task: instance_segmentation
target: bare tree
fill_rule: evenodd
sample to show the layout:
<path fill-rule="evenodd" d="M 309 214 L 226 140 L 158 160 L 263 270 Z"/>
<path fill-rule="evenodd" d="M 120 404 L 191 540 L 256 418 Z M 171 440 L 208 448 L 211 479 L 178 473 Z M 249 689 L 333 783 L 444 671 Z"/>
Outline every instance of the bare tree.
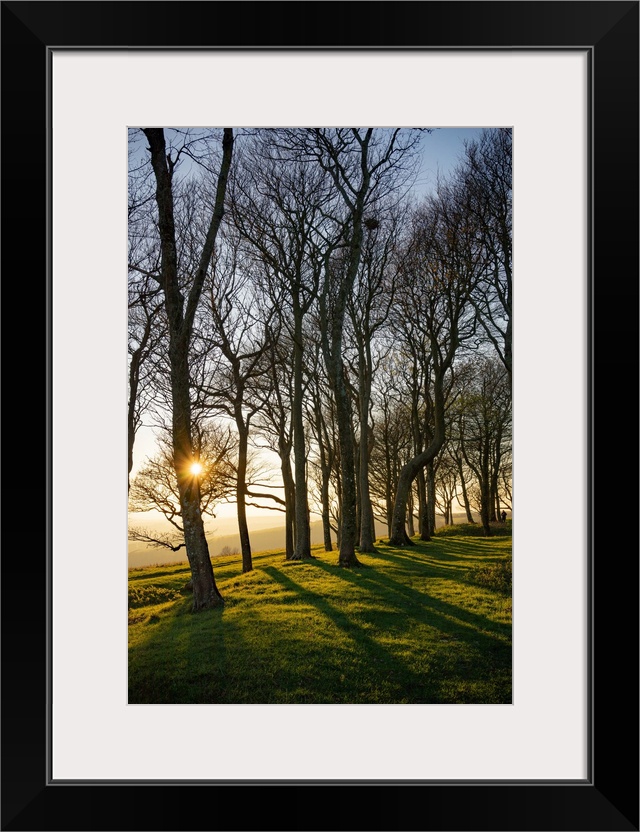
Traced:
<path fill-rule="evenodd" d="M 278 131 L 260 131 L 258 138 L 244 154 L 242 175 L 235 176 L 233 190 L 234 220 L 239 231 L 250 244 L 261 264 L 265 285 L 274 307 L 279 309 L 280 325 L 292 349 L 293 367 L 291 409 L 295 471 L 295 544 L 292 560 L 311 558 L 309 516 L 306 474 L 306 443 L 303 414 L 304 383 L 305 320 L 317 297 L 323 265 L 330 244 L 327 238 L 325 212 L 330 196 L 327 190 L 326 176 L 320 168 L 290 156 L 283 158 L 281 146 L 277 143 Z"/>
<path fill-rule="evenodd" d="M 443 446 L 446 438 L 445 427 L 446 392 L 447 378 L 460 343 L 469 291 L 476 277 L 478 266 L 478 256 L 473 244 L 473 232 L 462 206 L 448 193 L 443 191 L 427 203 L 416 214 L 412 242 L 407 252 L 403 273 L 402 287 L 399 291 L 400 305 L 396 314 L 403 316 L 413 316 L 414 325 L 423 330 L 430 354 L 433 429 L 429 445 L 409 461 L 402 469 L 397 487 L 390 541 L 395 546 L 412 545 L 405 529 L 406 506 L 412 483 L 420 471 L 427 468 L 427 489 L 431 480 L 429 466 Z M 429 503 L 434 504 L 435 490 Z"/>
<path fill-rule="evenodd" d="M 255 406 L 254 428 L 257 434 L 280 458 L 280 469 L 283 485 L 285 520 L 285 559 L 292 560 L 294 555 L 295 485 L 291 463 L 293 440 L 292 409 L 291 404 L 293 397 L 293 373 L 289 358 L 294 348 L 281 330 L 278 338 L 271 341 L 263 356 L 263 370 L 248 393 Z"/>
<path fill-rule="evenodd" d="M 356 275 L 353 292 L 347 303 L 350 324 L 350 337 L 355 345 L 355 360 L 352 366 L 356 380 L 355 385 L 360 431 L 358 450 L 358 483 L 360 535 L 358 548 L 362 552 L 374 552 L 375 528 L 369 481 L 369 461 L 375 438 L 371 415 L 371 401 L 373 377 L 378 365 L 385 357 L 389 347 L 381 340 L 377 341 L 378 332 L 385 326 L 393 302 L 395 265 L 393 261 L 402 215 L 396 208 L 380 206 L 377 215 L 370 214 L 364 221 L 363 245 L 360 266 Z"/>
<path fill-rule="evenodd" d="M 436 506 L 443 518 L 445 525 L 453 525 L 453 510 L 452 508 L 456 493 L 457 479 L 457 467 L 455 462 L 448 453 L 442 453 L 435 459 L 434 470 L 434 475 L 436 498 Z"/>
<path fill-rule="evenodd" d="M 340 452 L 342 500 L 341 511 L 341 528 L 338 564 L 343 567 L 356 567 L 360 565 L 355 553 L 357 534 L 357 493 L 353 439 L 352 406 L 346 381 L 343 354 L 343 338 L 347 306 L 361 261 L 364 225 L 368 212 L 375 212 L 378 205 L 394 191 L 400 191 L 413 172 L 409 161 L 417 138 L 398 129 L 377 131 L 372 128 L 316 128 L 304 131 L 289 131 L 289 139 L 301 158 L 313 159 L 330 177 L 342 203 L 343 217 L 343 256 L 332 264 L 328 256 L 319 300 L 323 354 L 335 400 Z"/>
<path fill-rule="evenodd" d="M 186 143 L 176 152 L 167 147 L 164 128 L 142 128 L 148 142 L 156 188 L 155 192 L 161 258 L 158 282 L 163 291 L 169 334 L 169 351 L 172 404 L 172 427 L 173 461 L 177 478 L 186 549 L 192 575 L 194 610 L 208 609 L 223 602 L 215 581 L 201 514 L 199 481 L 190 468 L 194 463 L 194 449 L 191 431 L 191 405 L 189 383 L 189 352 L 195 317 L 223 215 L 227 182 L 231 163 L 234 139 L 232 128 L 225 128 L 222 144 L 222 159 L 218 174 L 215 201 L 206 235 L 200 249 L 197 266 L 187 288 L 178 270 L 178 241 L 176 233 L 173 184 L 177 161 L 182 150 L 190 149 Z"/>
<path fill-rule="evenodd" d="M 508 376 L 501 363 L 489 357 L 481 356 L 474 361 L 475 374 L 463 395 L 460 404 L 461 421 L 463 426 L 460 437 L 460 451 L 465 462 L 474 475 L 476 483 L 476 502 L 485 536 L 491 536 L 490 521 L 497 519 L 496 504 L 502 457 L 502 450 L 506 442 L 510 442 L 511 402 Z"/>
<path fill-rule="evenodd" d="M 155 375 L 157 366 L 154 360 L 156 352 L 161 346 L 166 334 L 164 326 L 159 324 L 162 314 L 162 302 L 158 285 L 150 285 L 150 278 L 146 277 L 139 281 L 131 281 L 129 285 L 129 334 L 128 343 L 129 365 L 129 393 L 127 413 L 128 457 L 128 486 L 133 466 L 133 453 L 136 435 L 143 422 L 143 416 L 156 396 Z"/>
<path fill-rule="evenodd" d="M 129 265 L 128 301 L 128 348 L 129 368 L 128 372 L 129 392 L 127 412 L 128 454 L 128 488 L 133 467 L 133 455 L 136 437 L 145 416 L 156 395 L 157 348 L 165 335 L 162 323 L 163 300 L 161 290 L 157 280 L 159 273 L 159 244 L 153 233 L 155 203 L 153 185 L 153 174 L 147 159 L 140 157 L 138 145 L 141 134 L 130 130 L 129 147 L 128 261 Z"/>
<path fill-rule="evenodd" d="M 432 392 L 432 378 L 433 372 L 431 342 L 428 327 L 425 327 L 423 317 L 408 310 L 410 314 L 394 315 L 392 328 L 397 341 L 396 347 L 403 358 L 397 369 L 398 376 L 402 383 L 403 396 L 407 403 L 410 421 L 408 428 L 413 447 L 409 458 L 420 454 L 433 442 L 434 424 L 434 406 Z M 415 478 L 417 509 L 421 540 L 429 541 L 434 530 L 435 516 L 432 511 L 433 492 L 431 464 L 428 460 L 424 468 L 418 470 Z M 413 515 L 414 501 L 413 491 L 409 489 L 408 496 L 407 522 L 410 536 L 414 533 Z"/>
<path fill-rule="evenodd" d="M 466 144 L 464 160 L 455 173 L 455 181 L 466 197 L 467 209 L 476 230 L 476 243 L 483 251 L 485 267 L 470 296 L 479 323 L 507 371 L 511 382 L 512 370 L 512 130 L 508 128 L 497 128 L 484 131 L 479 139 Z"/>
<path fill-rule="evenodd" d="M 160 449 L 157 455 L 147 461 L 133 479 L 129 493 L 129 512 L 144 512 L 155 511 L 161 513 L 173 528 L 171 532 L 163 532 L 137 527 L 129 527 L 129 540 L 146 542 L 150 546 L 162 546 L 177 552 L 186 545 L 178 480 L 173 461 L 174 456 L 170 430 L 160 433 L 159 441 Z M 235 442 L 231 432 L 210 422 L 202 425 L 194 425 L 192 430 L 195 466 L 199 466 L 197 477 L 199 484 L 201 514 L 215 517 L 214 510 L 217 504 L 228 499 L 234 490 L 236 475 L 234 462 Z"/>
<path fill-rule="evenodd" d="M 309 370 L 310 378 L 308 388 L 308 399 L 306 420 L 315 441 L 314 446 L 317 454 L 311 460 L 317 471 L 317 479 L 320 495 L 319 502 L 323 528 L 323 539 L 325 551 L 333 551 L 331 516 L 331 478 L 336 469 L 337 449 L 337 438 L 335 434 L 335 406 L 330 388 L 320 362 L 320 346 L 316 341 L 310 354 L 314 368 Z"/>
<path fill-rule="evenodd" d="M 373 409 L 376 431 L 370 458 L 370 490 L 375 518 L 387 526 L 387 534 L 391 534 L 392 515 L 396 488 L 402 466 L 410 459 L 413 454 L 411 443 L 411 414 L 406 402 L 406 397 L 402 375 L 405 364 L 404 357 L 396 350 L 389 349 L 377 375 L 372 391 Z"/>
<path fill-rule="evenodd" d="M 250 263 L 243 258 L 238 238 L 231 229 L 227 229 L 223 244 L 217 252 L 207 305 L 209 329 L 206 320 L 202 320 L 200 336 L 207 356 L 207 381 L 199 386 L 202 406 L 214 412 L 223 412 L 235 422 L 238 439 L 237 485 L 236 503 L 244 573 L 252 570 L 252 554 L 246 513 L 247 481 L 247 470 L 250 424 L 259 404 L 249 396 L 250 385 L 267 371 L 262 358 L 269 349 L 274 336 L 271 329 L 273 310 L 260 290 Z M 272 494 L 254 494 L 257 498 L 264 496 L 284 504 L 281 499 Z"/>
<path fill-rule="evenodd" d="M 468 490 L 468 484 L 470 478 L 465 469 L 464 458 L 459 444 L 458 443 L 452 453 L 456 464 L 457 476 L 457 481 L 460 487 L 460 493 L 462 497 L 462 503 L 460 500 L 460 496 L 456 491 L 456 498 L 458 505 L 464 508 L 466 517 L 467 523 L 471 524 L 475 523 L 471 509 Z"/>

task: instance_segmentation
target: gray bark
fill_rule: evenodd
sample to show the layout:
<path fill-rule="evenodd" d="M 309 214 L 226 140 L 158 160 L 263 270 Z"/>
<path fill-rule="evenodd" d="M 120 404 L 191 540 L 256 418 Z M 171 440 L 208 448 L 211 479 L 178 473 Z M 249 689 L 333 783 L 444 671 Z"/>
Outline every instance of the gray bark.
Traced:
<path fill-rule="evenodd" d="M 191 474 L 190 467 L 194 457 L 191 430 L 191 407 L 189 391 L 189 349 L 195 315 L 224 210 L 224 200 L 233 147 L 233 133 L 229 127 L 224 130 L 222 167 L 219 174 L 214 211 L 198 265 L 185 306 L 178 279 L 176 239 L 173 204 L 172 183 L 173 166 L 167 155 L 163 128 L 146 128 L 144 132 L 149 142 L 152 165 L 156 180 L 156 194 L 161 250 L 161 272 L 169 330 L 169 350 L 172 403 L 172 431 L 175 469 L 178 483 L 186 549 L 193 580 L 193 610 L 202 610 L 222 604 L 223 600 L 216 586 L 200 509 L 200 493 L 198 479 Z"/>
<path fill-rule="evenodd" d="M 465 482 L 462 461 L 460 457 L 456 456 L 456 460 L 460 481 L 463 500 L 467 521 L 468 523 L 472 524 L 475 522 L 473 518 Z"/>
<path fill-rule="evenodd" d="M 426 479 L 427 501 L 427 518 L 430 536 L 435 533 L 436 523 L 436 497 L 435 476 L 433 458 L 426 464 Z"/>
<path fill-rule="evenodd" d="M 418 496 L 418 511 L 420 535 L 420 539 L 424 541 L 430 541 L 431 537 L 428 510 L 426 484 L 424 470 L 420 470 L 416 477 Z"/>
<path fill-rule="evenodd" d="M 238 457 L 236 494 L 238 526 L 241 546 L 242 562 L 242 572 L 246 573 L 252 571 L 252 556 L 249 533 L 246 515 L 246 493 L 247 489 L 246 480 L 248 449 L 248 425 L 243 418 L 240 407 L 237 407 L 236 422 L 238 433 Z"/>
<path fill-rule="evenodd" d="M 412 483 L 417 475 L 436 455 L 442 447 L 445 441 L 444 414 L 443 371 L 439 368 L 434 368 L 434 419 L 435 423 L 433 439 L 427 448 L 402 467 L 396 492 L 390 540 L 390 545 L 399 546 L 413 545 L 405 530 L 405 515 L 408 498 Z"/>
<path fill-rule="evenodd" d="M 292 406 L 293 438 L 295 474 L 295 544 L 293 560 L 303 560 L 311 557 L 309 514 L 306 471 L 306 447 L 303 416 L 303 349 L 302 312 L 298 297 L 294 294 L 294 392 Z"/>
<path fill-rule="evenodd" d="M 414 511 L 414 497 L 413 488 L 410 488 L 408 493 L 407 506 L 407 532 L 409 537 L 412 538 L 415 534 Z"/>
<path fill-rule="evenodd" d="M 294 525 L 295 503 L 295 486 L 292 473 L 289 454 L 281 447 L 280 455 L 281 457 L 281 470 L 283 479 L 285 503 L 285 560 L 291 560 L 294 552 Z"/>
<path fill-rule="evenodd" d="M 368 420 L 371 395 L 371 375 L 370 370 L 371 364 L 370 347 L 367 342 L 360 356 L 359 393 L 360 423 L 359 484 L 360 512 L 360 552 L 366 552 L 371 553 L 376 551 L 374 544 L 375 535 L 374 528 L 374 521 L 369 482 L 369 462 L 372 434 L 370 435 Z"/>

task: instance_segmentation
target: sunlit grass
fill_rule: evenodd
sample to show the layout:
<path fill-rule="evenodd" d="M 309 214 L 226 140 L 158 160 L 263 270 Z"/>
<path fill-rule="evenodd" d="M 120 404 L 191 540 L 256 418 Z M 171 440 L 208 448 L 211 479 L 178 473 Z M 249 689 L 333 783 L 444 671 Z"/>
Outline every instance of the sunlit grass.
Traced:
<path fill-rule="evenodd" d="M 465 537 L 474 536 L 484 536 L 483 526 L 479 523 L 458 523 L 453 525 L 444 526 L 438 529 L 434 534 L 438 537 L 463 536 Z M 512 519 L 508 517 L 505 523 L 493 522 L 489 524 L 492 534 L 496 536 L 506 536 L 511 537 L 512 533 Z"/>
<path fill-rule="evenodd" d="M 130 703 L 506 703 L 511 702 L 511 598 L 502 588 L 477 579 L 483 570 L 498 569 L 511 558 L 511 537 L 486 538 L 444 535 L 402 551 L 377 542 L 378 554 L 358 554 L 364 569 L 348 570 L 337 568 L 337 555 L 315 547 L 313 561 L 288 564 L 281 551 L 253 555 L 254 571 L 242 575 L 240 555 L 214 559 L 216 581 L 226 602 L 223 609 L 191 614 L 191 597 L 183 589 L 191 574 L 185 564 L 130 571 L 129 698 Z"/>

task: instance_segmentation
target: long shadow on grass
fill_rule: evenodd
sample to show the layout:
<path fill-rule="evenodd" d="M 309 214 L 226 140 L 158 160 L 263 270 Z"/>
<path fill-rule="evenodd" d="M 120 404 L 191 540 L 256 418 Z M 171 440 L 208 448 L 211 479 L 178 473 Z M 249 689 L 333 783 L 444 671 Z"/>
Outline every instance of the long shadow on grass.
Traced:
<path fill-rule="evenodd" d="M 458 539 L 453 539 L 433 537 L 431 541 L 414 541 L 414 547 L 395 550 L 399 553 L 413 553 L 418 556 L 422 554 L 444 561 L 475 561 L 478 557 L 487 558 L 495 557 L 505 550 L 504 538 L 500 541 L 501 545 L 498 550 L 495 545 L 496 540 L 492 538 Z"/>
<path fill-rule="evenodd" d="M 498 558 L 504 555 L 508 550 L 505 537 L 499 540 L 500 547 L 495 546 L 496 538 L 480 538 L 476 540 L 467 540 L 463 541 L 454 539 L 448 539 L 436 541 L 437 545 L 443 546 L 449 551 L 453 553 L 456 558 L 461 558 L 473 560 L 478 557 L 485 559 L 489 559 Z"/>
<path fill-rule="evenodd" d="M 147 622 L 145 637 L 129 653 L 129 704 L 181 704 L 225 702 L 225 683 L 230 664 L 227 642 L 239 638 L 236 627 L 222 621 L 224 608 L 212 610 L 194 615 L 190 612 L 190 598 L 156 622 Z M 199 638 L 198 631 L 202 628 L 209 630 L 207 639 Z"/>
<path fill-rule="evenodd" d="M 371 557 L 375 560 L 381 560 L 391 563 L 400 568 L 407 567 L 412 570 L 412 574 L 423 574 L 426 568 L 431 574 L 454 580 L 461 578 L 470 567 L 460 563 L 461 557 L 442 556 L 442 552 L 435 550 L 427 553 L 422 551 L 413 554 L 404 549 L 392 554 L 380 549 Z M 455 565 L 443 565 L 442 561 L 455 561 Z M 416 569 L 413 564 L 421 568 Z"/>
<path fill-rule="evenodd" d="M 453 634 L 477 646 L 482 643 L 489 649 L 495 648 L 497 641 L 501 646 L 510 641 L 510 627 L 493 622 L 485 617 L 476 614 L 432 596 L 401 584 L 385 575 L 380 575 L 373 566 L 360 570 L 357 577 L 348 570 L 334 567 L 317 559 L 314 564 L 325 571 L 361 587 L 363 582 L 368 583 L 375 587 L 374 591 L 388 603 L 396 607 L 405 614 L 411 614 L 428 624 L 427 617 L 434 619 L 433 626 L 448 634 Z M 400 598 L 404 603 L 398 603 Z"/>
<path fill-rule="evenodd" d="M 158 578 L 166 579 L 169 583 L 173 578 L 184 577 L 186 582 L 191 577 L 191 569 L 188 562 L 178 568 L 172 568 L 170 564 L 158 566 L 153 572 L 154 567 L 135 567 L 128 572 L 128 581 L 146 581 Z M 224 556 L 212 556 L 211 560 L 217 582 L 233 577 L 242 575 L 242 563 L 241 554 L 232 557 Z M 253 555 L 254 568 L 264 559 L 269 559 L 273 557 L 273 551 L 262 554 Z"/>
<path fill-rule="evenodd" d="M 267 565 L 264 570 L 272 579 L 288 590 L 295 592 L 329 619 L 361 648 L 365 651 L 370 659 L 377 663 L 381 670 L 395 672 L 402 680 L 402 691 L 400 695 L 424 694 L 427 679 L 414 673 L 408 666 L 366 634 L 352 619 L 327 602 L 323 596 L 313 592 L 297 583 L 278 569 Z M 319 565 L 323 565 L 321 561 L 317 561 Z"/>
<path fill-rule="evenodd" d="M 442 544 L 436 541 L 430 542 L 421 542 L 415 542 L 413 547 L 400 548 L 394 551 L 392 557 L 396 555 L 420 562 L 420 557 L 429 557 L 443 562 L 452 561 L 459 561 L 466 558 L 451 554 L 443 550 Z M 379 549 L 377 553 L 381 553 Z"/>
<path fill-rule="evenodd" d="M 481 563 L 491 563 L 503 560 L 510 553 L 505 549 L 492 549 L 475 542 L 464 542 L 434 539 L 430 542 L 422 542 L 416 543 L 415 547 L 386 551 L 378 549 L 374 558 L 398 565 L 409 565 L 410 569 L 414 563 L 423 569 L 427 568 L 435 574 L 454 579 L 466 580 L 468 570 L 477 566 Z"/>

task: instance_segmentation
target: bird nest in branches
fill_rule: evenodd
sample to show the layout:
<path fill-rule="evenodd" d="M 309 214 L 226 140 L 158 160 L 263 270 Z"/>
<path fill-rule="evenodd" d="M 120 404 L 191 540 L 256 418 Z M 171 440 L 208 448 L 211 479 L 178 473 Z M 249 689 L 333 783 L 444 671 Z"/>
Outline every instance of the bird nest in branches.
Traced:
<path fill-rule="evenodd" d="M 378 228 L 380 223 L 377 219 L 371 217 L 363 219 L 363 223 L 368 230 L 372 231 Z"/>

